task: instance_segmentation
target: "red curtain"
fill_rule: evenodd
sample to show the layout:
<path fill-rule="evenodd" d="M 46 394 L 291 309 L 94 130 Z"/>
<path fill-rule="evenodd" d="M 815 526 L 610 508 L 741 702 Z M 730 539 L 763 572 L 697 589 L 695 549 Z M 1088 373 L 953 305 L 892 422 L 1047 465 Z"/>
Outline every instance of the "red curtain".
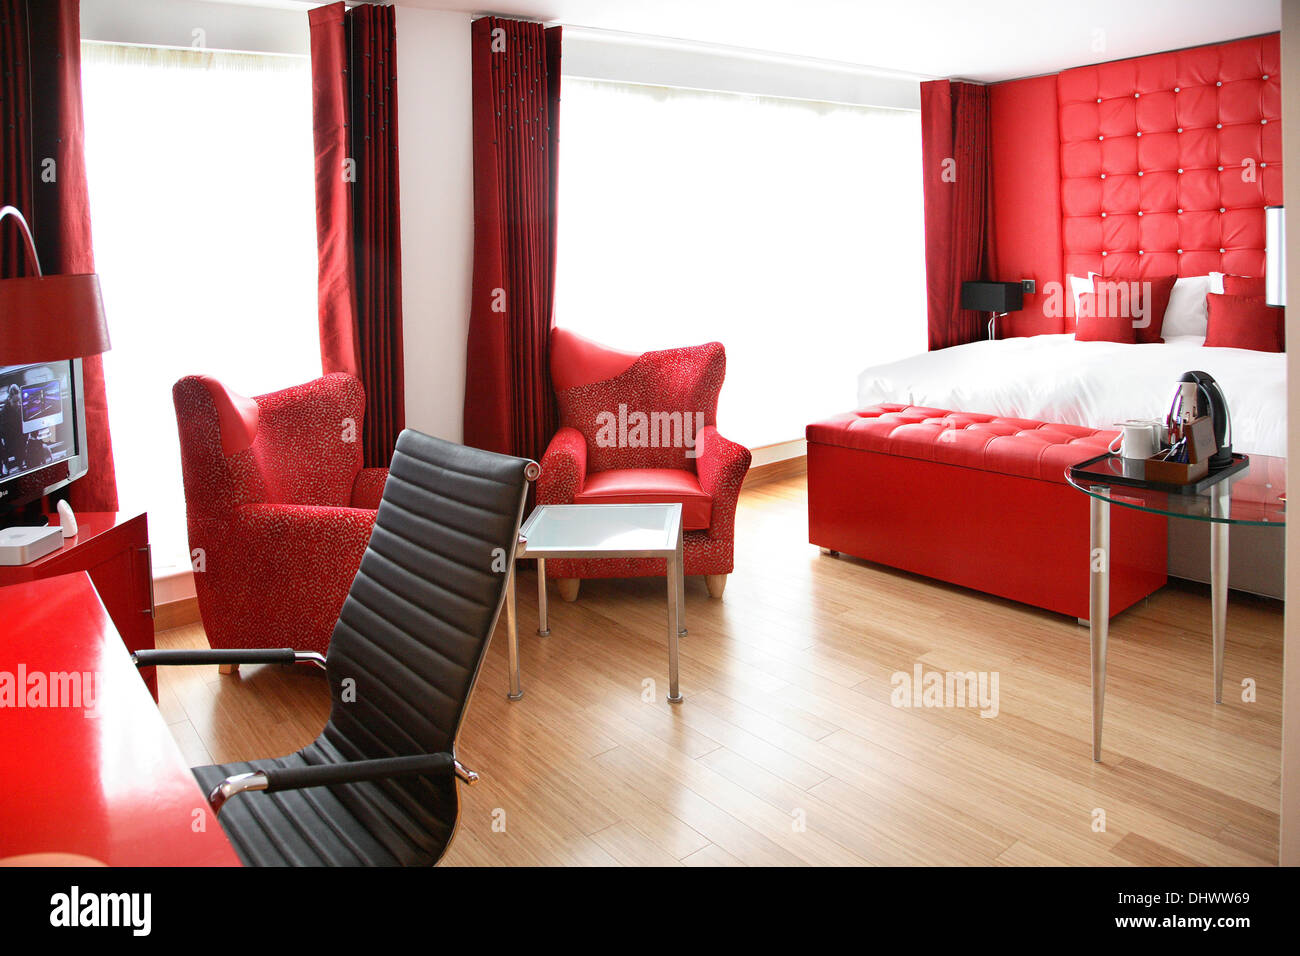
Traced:
<path fill-rule="evenodd" d="M 342 2 L 310 11 L 318 255 L 318 304 L 323 371 L 344 371 L 359 377 L 365 389 L 364 458 L 367 466 L 387 466 L 404 422 L 404 361 L 402 331 L 401 263 L 395 15 L 393 7 L 364 4 L 347 11 Z"/>
<path fill-rule="evenodd" d="M 561 28 L 486 16 L 471 25 L 475 227 L 474 258 L 464 411 L 464 441 L 473 446 L 539 460 L 556 428 L 556 404 L 548 373 L 548 347 L 553 318 L 556 235 L 556 194 L 560 90 Z"/>
<path fill-rule="evenodd" d="M 81 94 L 79 0 L 0 0 L 0 128 L 0 203 L 12 203 L 26 215 L 33 231 L 43 271 L 47 274 L 94 272 L 94 263 L 84 153 L 84 133 Z M 117 511 L 118 501 L 101 356 L 83 359 L 84 397 L 87 425 L 88 473 L 69 488 L 74 508 L 86 511 Z M 0 272 L 7 276 L 20 275 L 21 241 L 11 223 L 0 228 Z"/>
<path fill-rule="evenodd" d="M 960 283 L 980 279 L 986 268 L 991 215 L 989 107 L 988 88 L 974 84 L 941 80 L 921 83 L 923 174 L 929 346 L 931 350 L 975 341 L 985 335 L 984 320 L 978 313 L 960 308 Z"/>

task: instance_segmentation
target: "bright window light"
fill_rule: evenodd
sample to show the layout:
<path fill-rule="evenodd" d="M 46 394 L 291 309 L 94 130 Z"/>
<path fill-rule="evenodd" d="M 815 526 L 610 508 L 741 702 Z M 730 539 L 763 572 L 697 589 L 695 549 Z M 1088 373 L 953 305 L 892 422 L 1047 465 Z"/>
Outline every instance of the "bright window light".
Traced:
<path fill-rule="evenodd" d="M 156 575 L 190 568 L 176 423 L 170 389 L 186 374 L 210 374 L 240 393 L 253 396 L 320 376 L 310 63 L 303 57 L 182 50 L 84 42 L 83 90 L 93 238 L 113 347 L 103 358 L 121 508 L 147 511 Z"/>
<path fill-rule="evenodd" d="M 636 351 L 722 341 L 729 361 L 717 419 L 723 435 L 752 447 L 802 438 L 806 423 L 854 407 L 860 370 L 926 350 L 926 325 L 920 121 L 918 112 L 584 80 L 566 76 L 562 83 L 556 323 L 613 347 Z"/>

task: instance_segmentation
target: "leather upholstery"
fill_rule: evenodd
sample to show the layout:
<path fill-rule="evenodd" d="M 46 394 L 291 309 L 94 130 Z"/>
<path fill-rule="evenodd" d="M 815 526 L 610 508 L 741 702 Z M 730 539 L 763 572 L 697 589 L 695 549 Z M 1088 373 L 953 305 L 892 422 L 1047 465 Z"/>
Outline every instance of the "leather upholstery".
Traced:
<path fill-rule="evenodd" d="M 1264 267 L 1264 205 L 1282 203 L 1279 36 L 1272 35 L 1072 69 L 1058 74 L 1062 232 L 1064 272 L 1075 275 L 1203 275 L 1213 271 L 1262 276 Z"/>
<path fill-rule="evenodd" d="M 697 477 L 692 472 L 676 469 L 612 469 L 589 475 L 581 492 L 575 495 L 574 504 L 621 503 L 680 503 L 683 507 L 683 528 L 687 530 L 705 530 L 709 527 L 713 500 L 702 488 Z"/>
<path fill-rule="evenodd" d="M 1088 617 L 1089 506 L 1087 497 L 1064 482 L 1065 467 L 1101 453 L 1116 433 L 1007 417 L 900 405 L 880 405 L 807 426 L 809 541 L 815 545 L 1075 617 Z M 1167 532 L 1165 519 L 1122 507 L 1111 510 L 1111 616 L 1161 587 L 1166 582 Z"/>
<path fill-rule="evenodd" d="M 809 441 L 949 464 L 1063 484 L 1065 468 L 1102 453 L 1119 432 L 1008 417 L 895 404 L 881 404 L 809 425 L 805 433 Z"/>
<path fill-rule="evenodd" d="M 179 434 L 190 546 L 194 557 L 196 590 L 208 641 L 216 649 L 292 645 L 305 650 L 324 651 L 369 536 L 388 469 L 363 469 L 361 436 L 365 399 L 360 383 L 350 375 L 332 374 L 302 385 L 246 400 L 211 379 L 191 375 L 173 387 Z"/>
<path fill-rule="evenodd" d="M 505 577 L 493 555 L 514 551 L 526 489 L 525 460 L 456 445 L 406 429 L 399 438 L 370 541 L 337 622 L 326 660 L 333 705 L 327 724 L 317 740 L 293 755 L 273 760 L 196 768 L 195 776 L 206 791 L 227 776 L 263 766 L 296 767 L 454 751 L 455 737 L 504 599 Z M 459 809 L 454 780 L 410 776 L 378 781 L 239 795 L 227 803 L 219 818 L 242 860 L 255 865 L 427 865 L 437 862 L 451 839 Z"/>
<path fill-rule="evenodd" d="M 232 391 L 210 376 L 198 376 L 208 390 L 218 416 L 223 453 L 228 456 L 233 455 L 250 447 L 256 436 L 259 417 L 259 407 L 255 401 Z"/>
<path fill-rule="evenodd" d="M 613 349 L 579 335 L 569 330 L 557 327 L 551 330 L 550 347 L 552 383 L 558 392 L 616 377 L 626 371 L 640 356 L 634 353 Z"/>
<path fill-rule="evenodd" d="M 1279 34 L 1078 68 L 1062 73 L 994 84 L 991 88 L 993 222 L 990 257 L 1005 278 L 1036 278 L 1037 294 L 1025 294 L 1025 308 L 998 321 L 1002 337 L 1073 331 L 1073 299 L 1065 296 L 1065 316 L 1052 289 L 1069 275 L 1204 275 L 1212 271 L 1263 275 L 1264 204 L 1282 204 Z"/>
<path fill-rule="evenodd" d="M 727 574 L 733 569 L 735 505 L 751 459 L 749 450 L 720 436 L 715 423 L 717 400 L 725 375 L 726 352 L 720 343 L 650 352 L 637 356 L 611 349 L 556 328 L 551 339 L 551 371 L 556 387 L 561 426 L 544 454 L 537 489 L 538 504 L 581 502 L 586 497 L 621 495 L 619 500 L 682 501 L 684 508 L 684 561 L 686 574 Z M 666 572 L 661 559 L 608 559 L 584 561 L 548 560 L 548 575 L 575 578 L 661 576 Z M 677 435 L 693 437 L 693 449 L 683 441 L 663 441 L 664 428 L 648 428 L 645 445 L 633 440 L 637 415 L 678 415 Z M 636 475 L 645 477 L 639 488 Z"/>

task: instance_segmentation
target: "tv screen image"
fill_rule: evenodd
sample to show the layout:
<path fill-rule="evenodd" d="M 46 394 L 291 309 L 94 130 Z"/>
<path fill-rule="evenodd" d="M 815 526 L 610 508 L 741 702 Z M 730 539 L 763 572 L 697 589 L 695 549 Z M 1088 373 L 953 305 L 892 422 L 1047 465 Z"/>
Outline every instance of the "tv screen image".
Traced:
<path fill-rule="evenodd" d="M 55 379 L 47 382 L 23 387 L 21 391 L 21 403 L 23 415 L 23 431 L 28 434 L 45 430 L 61 424 L 64 420 L 61 383 Z"/>
<path fill-rule="evenodd" d="M 0 481 L 6 482 L 65 460 L 77 453 L 74 375 L 73 363 L 61 362 L 0 368 Z"/>

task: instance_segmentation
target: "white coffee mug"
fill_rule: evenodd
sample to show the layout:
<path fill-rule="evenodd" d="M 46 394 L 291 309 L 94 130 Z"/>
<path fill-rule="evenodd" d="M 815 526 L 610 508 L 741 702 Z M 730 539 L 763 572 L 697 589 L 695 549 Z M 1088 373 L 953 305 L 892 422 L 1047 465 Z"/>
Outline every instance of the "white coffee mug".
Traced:
<path fill-rule="evenodd" d="M 1156 454 L 1159 450 L 1158 424 L 1149 421 L 1143 422 L 1134 421 L 1120 424 L 1122 431 L 1110 445 L 1109 450 L 1113 453 L 1118 452 L 1123 458 L 1134 459 L 1146 459 Z"/>

